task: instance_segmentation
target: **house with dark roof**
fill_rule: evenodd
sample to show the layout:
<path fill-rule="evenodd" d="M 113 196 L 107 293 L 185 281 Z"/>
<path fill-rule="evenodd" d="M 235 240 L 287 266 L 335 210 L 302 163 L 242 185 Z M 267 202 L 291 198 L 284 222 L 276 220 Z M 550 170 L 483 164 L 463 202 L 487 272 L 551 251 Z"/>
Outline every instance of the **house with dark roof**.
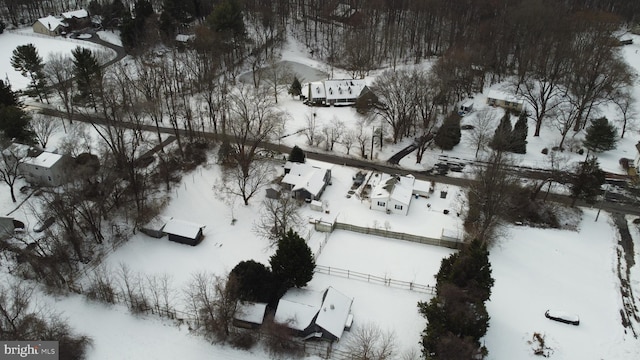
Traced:
<path fill-rule="evenodd" d="M 322 339 L 332 341 L 339 341 L 345 330 L 349 330 L 353 321 L 351 310 L 353 299 L 336 290 L 332 286 L 322 291 L 294 288 L 288 290 L 279 301 L 273 321 L 283 324 L 296 331 L 297 335 L 305 339 Z"/>

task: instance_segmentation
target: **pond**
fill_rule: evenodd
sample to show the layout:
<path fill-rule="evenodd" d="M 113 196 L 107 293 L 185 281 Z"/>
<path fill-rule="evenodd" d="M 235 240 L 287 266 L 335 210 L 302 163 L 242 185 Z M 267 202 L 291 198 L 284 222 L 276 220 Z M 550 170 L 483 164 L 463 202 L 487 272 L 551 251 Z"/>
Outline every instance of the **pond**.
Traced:
<path fill-rule="evenodd" d="M 328 74 L 318 69 L 299 63 L 291 61 L 284 60 L 277 63 L 280 66 L 285 66 L 289 68 L 298 78 L 301 83 L 316 81 L 320 80 L 324 80 L 328 78 Z M 239 80 L 244 83 L 253 83 L 253 72 L 249 71 L 240 75 Z M 260 69 L 262 71 L 269 69 L 269 67 L 265 67 Z"/>

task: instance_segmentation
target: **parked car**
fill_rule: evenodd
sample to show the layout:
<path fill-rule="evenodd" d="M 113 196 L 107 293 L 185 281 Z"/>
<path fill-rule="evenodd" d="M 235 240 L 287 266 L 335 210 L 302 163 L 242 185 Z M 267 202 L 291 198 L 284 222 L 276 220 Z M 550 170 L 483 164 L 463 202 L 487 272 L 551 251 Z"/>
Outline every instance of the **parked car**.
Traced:
<path fill-rule="evenodd" d="M 551 320 L 573 325 L 579 325 L 580 321 L 578 315 L 568 313 L 561 311 L 547 310 L 544 316 Z"/>

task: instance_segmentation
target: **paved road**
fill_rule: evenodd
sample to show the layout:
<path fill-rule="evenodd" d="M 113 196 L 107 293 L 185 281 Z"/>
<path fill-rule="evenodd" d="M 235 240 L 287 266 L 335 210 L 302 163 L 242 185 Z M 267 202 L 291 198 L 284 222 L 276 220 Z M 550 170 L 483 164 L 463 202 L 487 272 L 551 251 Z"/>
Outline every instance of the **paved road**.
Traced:
<path fill-rule="evenodd" d="M 307 151 L 306 154 L 308 158 L 329 163 L 394 174 L 405 175 L 413 175 L 416 179 L 452 185 L 462 187 L 470 187 L 476 180 L 470 179 L 428 174 L 424 172 L 406 169 L 393 165 L 339 155 Z M 592 205 L 580 200 L 576 201 L 577 206 L 598 208 L 609 212 L 629 214 L 640 216 L 640 207 L 634 200 L 623 200 L 608 198 Z M 75 114 L 74 120 L 88 123 L 105 124 L 105 120 L 94 114 Z M 270 143 L 261 143 L 260 147 L 274 152 L 288 154 L 292 149 L 286 145 Z M 42 113 L 52 116 L 66 118 L 66 113 L 39 103 L 29 105 L 41 108 Z M 571 205 L 572 200 L 569 196 L 550 193 L 545 200 Z M 152 125 L 141 125 L 140 129 L 154 132 L 159 131 L 163 133 L 174 135 L 174 129 L 169 127 L 159 127 L 159 129 Z M 232 136 L 217 134 L 207 132 L 200 134 L 209 139 L 219 141 L 225 140 L 234 141 Z M 123 123 L 119 125 L 133 129 L 133 124 Z M 524 174 L 529 176 L 533 169 Z M 182 130 L 181 134 L 186 136 L 186 131 Z M 547 173 L 542 169 L 541 172 Z"/>

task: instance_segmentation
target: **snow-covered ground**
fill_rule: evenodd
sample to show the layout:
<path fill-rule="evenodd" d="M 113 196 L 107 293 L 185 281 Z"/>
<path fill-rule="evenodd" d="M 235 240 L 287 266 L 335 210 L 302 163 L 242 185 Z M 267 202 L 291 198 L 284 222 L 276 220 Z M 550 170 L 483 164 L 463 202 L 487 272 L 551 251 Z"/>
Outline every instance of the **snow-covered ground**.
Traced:
<path fill-rule="evenodd" d="M 635 359 L 640 352 L 640 342 L 625 332 L 620 320 L 619 282 L 615 270 L 618 233 L 605 212 L 595 221 L 595 210 L 586 209 L 578 231 L 545 230 L 510 226 L 508 235 L 491 248 L 491 261 L 496 281 L 488 308 L 491 319 L 489 331 L 484 339 L 492 359 L 519 359 L 533 357 L 531 339 L 534 333 L 541 333 L 557 359 Z M 172 190 L 170 203 L 162 214 L 206 225 L 204 241 L 195 248 L 139 234 L 106 258 L 105 264 L 112 268 L 124 262 L 134 271 L 146 274 L 170 273 L 175 289 L 182 289 L 194 272 L 206 270 L 222 276 L 240 261 L 252 259 L 266 264 L 273 250 L 266 241 L 257 237 L 251 230 L 259 212 L 262 194 L 248 206 L 222 199 L 214 186 L 220 178 L 219 167 L 212 162 L 185 175 L 181 183 Z M 133 316 L 120 307 L 107 307 L 73 296 L 52 300 L 52 306 L 64 312 L 74 328 L 94 338 L 95 347 L 90 351 L 90 359 L 134 358 L 139 359 L 198 359 L 211 357 L 229 359 L 255 359 L 268 357 L 260 349 L 250 354 L 212 345 L 180 328 L 154 318 Z M 452 252 L 448 249 L 390 239 L 378 238 L 340 230 L 328 235 L 317 264 L 422 284 L 432 284 L 442 258 Z M 329 214 L 316 213 L 304 204 L 302 216 L 332 220 L 336 216 L 355 224 L 431 236 L 439 235 L 443 228 L 462 229 L 456 211 L 464 206 L 464 196 L 457 195 L 461 190 L 449 186 L 447 199 L 439 199 L 440 184 L 436 184 L 435 196 L 430 199 L 413 199 L 408 216 L 387 214 L 369 209 L 367 202 L 346 195 L 357 169 L 333 166 L 333 183 L 322 196 L 328 203 Z M 400 352 L 419 349 L 419 338 L 426 322 L 417 312 L 417 302 L 429 300 L 429 295 L 330 275 L 316 274 L 308 287 L 318 290 L 331 286 L 353 298 L 354 328 L 370 321 L 396 333 Z M 315 113 L 321 127 L 336 118 L 349 127 L 355 126 L 358 116 L 353 108 L 310 108 L 284 95 L 278 104 L 292 116 L 285 133 L 292 133 L 306 126 L 306 117 Z M 549 162 L 539 150 L 556 144 L 558 132 L 548 125 L 539 138 L 529 137 L 528 154 L 516 157 L 521 164 L 539 166 Z M 624 157 L 634 158 L 638 132 L 633 129 L 615 149 L 598 156 L 605 170 L 620 172 L 617 159 Z M 415 165 L 415 155 L 409 155 L 400 165 L 417 169 L 428 168 L 441 154 L 472 159 L 474 152 L 464 136 L 462 142 L 451 152 L 434 151 L 427 154 L 422 164 Z M 332 70 L 309 58 L 300 45 L 291 41 L 283 52 L 283 59 L 328 72 Z M 577 313 L 582 320 L 579 327 L 553 322 L 543 316 L 547 309 Z M 5 33 L 0 36 L 0 48 L 8 55 L 23 37 L 27 43 L 40 38 Z M 412 140 L 405 140 L 399 144 L 375 150 L 374 158 L 382 162 Z M 0 212 L 5 215 L 13 209 L 7 186 L 3 182 L 0 186 Z M 317 252 L 326 235 L 317 233 L 307 224 L 306 236 L 312 251 Z M 635 54 L 638 44 L 621 48 L 625 56 L 636 70 L 640 69 L 640 55 Z M 284 143 L 319 151 L 306 145 L 304 135 L 298 134 L 282 139 Z M 43 45 L 37 45 L 43 58 L 45 49 L 61 51 L 59 39 L 44 39 Z M 33 226 L 27 206 L 23 206 L 12 216 L 26 220 L 28 228 Z M 637 264 L 632 270 L 632 287 L 640 289 Z M 477 111 L 484 106 L 483 94 L 475 97 Z M 582 160 L 583 156 L 574 153 L 567 155 L 574 161 Z M 617 118 L 611 108 L 604 112 L 611 119 Z M 637 262 L 640 235 L 635 233 Z M 63 136 L 59 136 L 51 141 L 54 148 Z M 339 144 L 334 152 L 347 152 Z M 636 88 L 636 97 L 640 99 L 640 89 Z M 452 210 L 448 215 L 442 214 L 444 209 Z M 77 45 L 71 42 L 68 52 Z M 25 195 L 18 194 L 19 202 Z"/>
<path fill-rule="evenodd" d="M 59 37 L 52 37 L 34 33 L 31 28 L 26 28 L 15 31 L 6 31 L 0 35 L 0 72 L 0 78 L 4 80 L 8 78 L 13 90 L 20 90 L 26 88 L 30 81 L 29 79 L 13 69 L 10 62 L 11 56 L 15 48 L 30 43 L 34 45 L 45 63 L 50 55 L 59 53 L 71 56 L 71 51 L 79 46 L 90 49 L 94 51 L 104 51 L 113 52 L 109 49 L 86 41 Z"/>

